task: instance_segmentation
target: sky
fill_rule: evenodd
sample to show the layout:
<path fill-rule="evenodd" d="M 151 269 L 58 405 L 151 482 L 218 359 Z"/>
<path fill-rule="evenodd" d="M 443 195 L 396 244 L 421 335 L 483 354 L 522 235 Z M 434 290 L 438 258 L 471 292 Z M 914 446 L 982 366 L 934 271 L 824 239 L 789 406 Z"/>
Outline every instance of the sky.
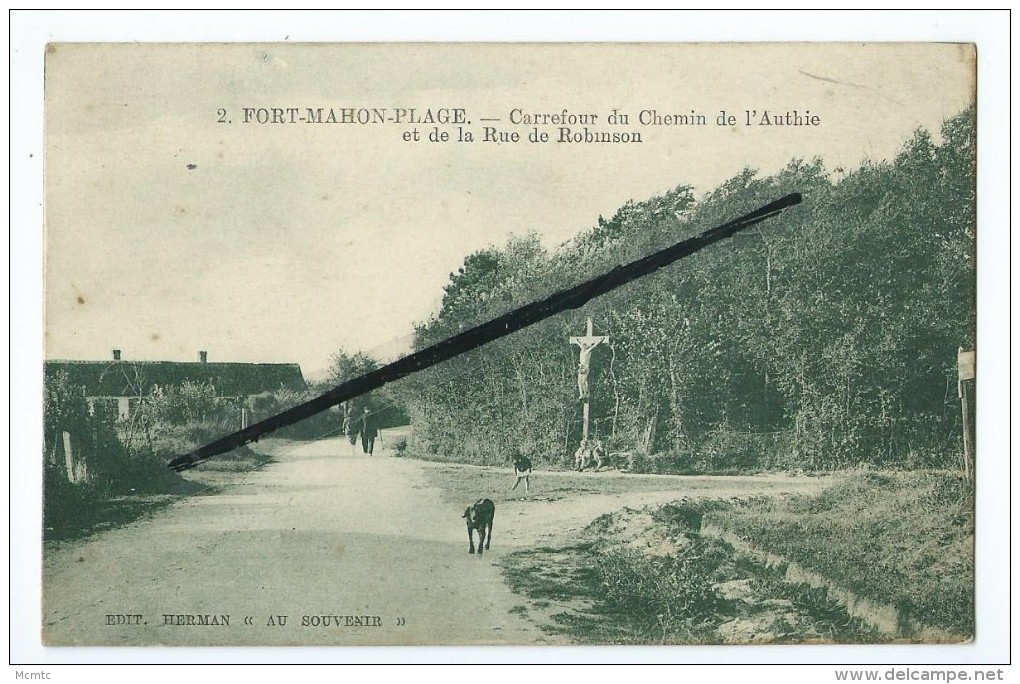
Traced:
<path fill-rule="evenodd" d="M 449 275 L 472 252 L 533 231 L 551 248 L 561 244 L 631 200 L 639 201 L 686 183 L 701 195 L 747 166 L 771 174 L 793 159 L 821 157 L 829 170 L 891 157 L 918 126 L 934 131 L 974 100 L 974 56 L 968 47 L 950 44 L 686 44 L 547 45 L 55 44 L 46 53 L 45 340 L 46 358 L 107 359 L 116 347 L 130 360 L 195 360 L 202 349 L 215 361 L 299 362 L 307 378 L 322 378 L 333 352 L 363 350 L 383 359 L 407 351 L 413 326 L 437 310 Z M 462 109 L 475 142 L 428 142 L 432 125 L 387 122 L 379 125 L 243 123 L 245 108 L 309 109 L 404 109 Z M 591 130 L 639 132 L 641 144 L 557 143 L 559 125 L 538 126 L 553 142 L 528 143 L 533 126 L 512 123 L 525 114 L 562 114 L 563 110 L 600 117 Z M 747 112 L 808 112 L 821 118 L 818 126 L 746 126 Z M 641 125 L 640 112 L 703 114 L 707 125 Z M 483 142 L 484 125 L 522 137 L 517 143 Z M 606 118 L 614 109 L 629 116 L 627 125 L 609 125 Z M 722 110 L 737 117 L 737 125 L 715 125 Z M 455 140 L 459 126 L 443 125 Z M 404 141 L 416 128 L 421 141 Z"/>

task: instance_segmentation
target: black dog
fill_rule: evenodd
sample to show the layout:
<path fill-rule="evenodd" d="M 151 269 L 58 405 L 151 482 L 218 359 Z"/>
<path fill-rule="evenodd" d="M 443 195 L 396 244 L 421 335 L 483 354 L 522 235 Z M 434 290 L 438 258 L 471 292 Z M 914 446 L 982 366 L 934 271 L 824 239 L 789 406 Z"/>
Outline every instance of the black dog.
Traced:
<path fill-rule="evenodd" d="M 467 528 L 469 539 L 469 553 L 474 554 L 475 550 L 473 531 L 477 529 L 479 538 L 478 547 L 478 554 L 482 555 L 483 549 L 488 549 L 491 542 L 495 505 L 490 499 L 480 499 L 466 509 L 462 517 L 466 519 Z"/>

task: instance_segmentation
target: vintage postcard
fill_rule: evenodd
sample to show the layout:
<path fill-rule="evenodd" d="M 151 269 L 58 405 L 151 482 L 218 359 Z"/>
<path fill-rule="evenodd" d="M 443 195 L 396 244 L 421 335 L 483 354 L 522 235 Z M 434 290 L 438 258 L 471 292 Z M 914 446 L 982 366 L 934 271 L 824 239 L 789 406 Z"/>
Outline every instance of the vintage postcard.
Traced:
<path fill-rule="evenodd" d="M 824 644 L 967 643 L 975 637 L 975 479 L 984 455 L 974 442 L 976 323 L 976 46 L 966 43 L 425 44 L 173 44 L 56 42 L 45 55 L 45 329 L 41 642 L 46 646 L 347 646 Z"/>

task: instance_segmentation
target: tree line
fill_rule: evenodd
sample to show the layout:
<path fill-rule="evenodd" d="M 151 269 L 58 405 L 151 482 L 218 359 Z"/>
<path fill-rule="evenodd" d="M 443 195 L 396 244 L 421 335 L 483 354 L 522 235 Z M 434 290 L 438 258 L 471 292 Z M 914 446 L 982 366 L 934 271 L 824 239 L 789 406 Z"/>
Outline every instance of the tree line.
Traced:
<path fill-rule="evenodd" d="M 864 463 L 912 467 L 955 465 L 961 442 L 960 410 L 956 392 L 956 351 L 975 345 L 975 120 L 972 108 L 945 122 L 939 138 L 918 129 L 891 161 L 866 161 L 850 172 L 826 170 L 823 160 L 794 160 L 771 177 L 746 168 L 698 200 L 686 184 L 643 202 L 630 202 L 559 248 L 548 250 L 533 233 L 469 255 L 446 285 L 440 310 L 414 328 L 415 351 L 469 327 L 713 227 L 790 192 L 802 192 L 804 203 L 757 227 L 589 303 L 401 381 L 389 391 L 414 424 L 415 449 L 449 459 L 488 463 L 503 462 L 511 450 L 522 449 L 541 463 L 565 462 L 580 441 L 582 407 L 576 393 L 577 353 L 567 337 L 583 334 L 586 316 L 592 316 L 596 334 L 611 338 L 592 355 L 592 428 L 613 450 L 629 452 L 633 468 L 655 471 L 731 471 L 761 468 L 829 469 Z"/>

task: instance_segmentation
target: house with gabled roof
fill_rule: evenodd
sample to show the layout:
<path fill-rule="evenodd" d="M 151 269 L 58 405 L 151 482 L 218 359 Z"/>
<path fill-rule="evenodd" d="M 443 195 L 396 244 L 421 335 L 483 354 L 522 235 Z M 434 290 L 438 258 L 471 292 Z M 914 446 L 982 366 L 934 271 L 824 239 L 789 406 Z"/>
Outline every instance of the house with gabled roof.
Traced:
<path fill-rule="evenodd" d="M 155 387 L 166 387 L 190 383 L 211 385 L 219 397 L 237 399 L 282 389 L 302 392 L 307 386 L 298 363 L 269 363 L 209 362 L 207 352 L 201 351 L 197 362 L 123 360 L 120 350 L 113 350 L 112 359 L 105 361 L 73 360 L 51 360 L 44 363 L 45 378 L 49 380 L 64 372 L 70 384 L 85 387 L 85 396 L 93 407 L 97 402 L 116 403 L 118 417 L 124 419 L 129 417 L 135 402 L 151 393 Z"/>

